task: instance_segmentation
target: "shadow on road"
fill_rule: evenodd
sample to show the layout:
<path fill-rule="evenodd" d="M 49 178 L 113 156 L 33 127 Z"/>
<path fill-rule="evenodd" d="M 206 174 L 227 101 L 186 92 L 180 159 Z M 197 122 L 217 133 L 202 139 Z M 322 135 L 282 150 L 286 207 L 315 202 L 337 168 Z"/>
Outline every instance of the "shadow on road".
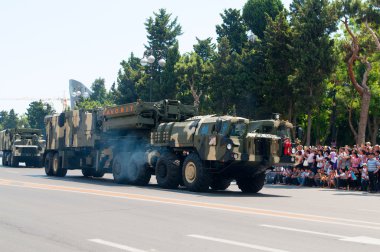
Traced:
<path fill-rule="evenodd" d="M 243 193 L 240 191 L 232 191 L 227 189 L 226 191 L 215 191 L 209 190 L 208 192 L 198 193 L 187 191 L 186 187 L 180 187 L 177 189 L 165 189 L 160 187 L 156 184 L 151 183 L 145 186 L 138 186 L 123 184 L 117 184 L 110 178 L 89 178 L 82 176 L 67 176 L 62 178 L 58 177 L 51 177 L 44 175 L 25 175 L 25 176 L 41 178 L 52 181 L 67 181 L 85 184 L 92 185 L 96 185 L 105 187 L 122 188 L 140 188 L 149 190 L 164 191 L 179 194 L 183 194 L 203 196 L 214 197 L 255 197 L 259 198 L 264 197 L 289 197 L 291 196 L 278 195 L 262 193 Z"/>
<path fill-rule="evenodd" d="M 43 167 L 32 167 L 24 165 L 21 165 L 17 167 L 6 166 L 0 165 L 0 169 L 5 169 L 3 168 L 12 169 L 21 169 L 25 168 L 34 169 L 43 169 Z"/>
<path fill-rule="evenodd" d="M 380 197 L 380 194 L 378 193 L 359 192 L 355 193 L 351 192 L 348 192 L 344 193 L 344 191 L 340 191 L 343 193 L 336 193 L 332 195 L 343 196 L 353 196 L 368 197 L 366 196 L 375 197 Z"/>

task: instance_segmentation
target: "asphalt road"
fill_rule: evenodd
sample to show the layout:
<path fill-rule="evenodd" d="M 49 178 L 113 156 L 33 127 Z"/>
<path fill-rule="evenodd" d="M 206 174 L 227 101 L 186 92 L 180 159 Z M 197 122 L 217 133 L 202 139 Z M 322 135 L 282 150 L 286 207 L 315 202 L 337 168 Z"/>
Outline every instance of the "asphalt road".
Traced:
<path fill-rule="evenodd" d="M 89 179 L 82 177 L 80 171 L 69 171 L 65 178 L 46 177 L 42 168 L 12 168 L 0 166 L 0 251 L 128 251 L 132 252 L 233 251 L 305 252 L 318 251 L 380 251 L 380 194 L 372 194 L 313 188 L 304 188 L 281 186 L 266 186 L 258 195 L 243 195 L 234 184 L 226 192 L 190 193 L 183 189 L 173 190 L 164 190 L 157 187 L 153 178 L 149 187 L 140 187 L 113 184 L 111 174 L 99 179 Z"/>

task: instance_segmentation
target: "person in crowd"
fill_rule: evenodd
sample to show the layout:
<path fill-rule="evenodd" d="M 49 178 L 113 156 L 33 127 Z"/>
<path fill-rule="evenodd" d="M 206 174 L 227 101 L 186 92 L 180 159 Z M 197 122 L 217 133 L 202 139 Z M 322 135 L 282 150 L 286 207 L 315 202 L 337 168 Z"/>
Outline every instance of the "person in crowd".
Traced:
<path fill-rule="evenodd" d="M 315 173 L 317 173 L 318 170 L 323 169 L 324 164 L 323 160 L 324 162 L 324 157 L 323 152 L 322 150 L 318 150 L 317 153 L 315 160 L 316 158 L 316 169 L 317 169 Z"/>
<path fill-rule="evenodd" d="M 365 163 L 363 163 L 363 166 L 361 174 L 361 190 L 364 191 L 368 191 L 369 179 L 367 167 L 367 164 Z"/>
<path fill-rule="evenodd" d="M 295 166 L 294 171 L 291 177 L 291 184 L 294 185 L 299 185 L 299 177 L 301 176 L 301 172 L 299 167 L 296 167 Z"/>
<path fill-rule="evenodd" d="M 338 189 L 342 189 L 346 190 L 347 188 L 348 183 L 347 185 L 347 183 L 348 175 L 344 168 L 341 168 L 338 174 L 338 170 L 336 174 Z"/>
<path fill-rule="evenodd" d="M 323 188 L 327 187 L 328 185 L 328 175 L 326 174 L 324 169 L 321 169 L 319 175 L 320 179 L 320 183 L 319 186 Z"/>
<path fill-rule="evenodd" d="M 318 187 L 321 187 L 321 169 L 319 169 L 321 168 L 317 169 L 317 171 L 314 176 L 314 180 L 313 184 Z"/>
<path fill-rule="evenodd" d="M 377 177 L 376 177 L 380 167 L 380 161 L 376 160 L 375 155 L 375 153 L 371 152 L 366 156 L 368 156 L 367 165 L 368 169 L 369 183 L 369 191 L 372 193 L 376 192 L 377 188 Z"/>

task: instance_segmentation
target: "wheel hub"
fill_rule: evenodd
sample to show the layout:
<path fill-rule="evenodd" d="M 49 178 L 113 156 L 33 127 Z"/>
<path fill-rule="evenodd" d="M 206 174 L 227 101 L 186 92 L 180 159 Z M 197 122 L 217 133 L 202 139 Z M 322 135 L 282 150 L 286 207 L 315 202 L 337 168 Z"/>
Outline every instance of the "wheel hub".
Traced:
<path fill-rule="evenodd" d="M 196 178 L 196 168 L 194 164 L 195 163 L 190 162 L 186 165 L 185 170 L 185 177 L 187 181 L 187 182 L 192 183 Z"/>

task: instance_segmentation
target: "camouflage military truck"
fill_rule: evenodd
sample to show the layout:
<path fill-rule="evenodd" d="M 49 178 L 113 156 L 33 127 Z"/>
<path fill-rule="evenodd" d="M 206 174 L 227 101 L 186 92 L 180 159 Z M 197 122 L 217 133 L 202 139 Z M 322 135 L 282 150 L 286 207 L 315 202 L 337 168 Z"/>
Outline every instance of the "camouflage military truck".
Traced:
<path fill-rule="evenodd" d="M 160 155 L 156 165 L 156 178 L 159 185 L 166 188 L 175 188 L 181 183 L 192 191 L 205 191 L 210 187 L 215 190 L 225 190 L 230 185 L 231 181 L 235 179 L 239 188 L 244 192 L 256 193 L 263 188 L 265 177 L 265 172 L 273 164 L 278 163 L 280 158 L 279 147 L 280 138 L 274 135 L 262 133 L 250 132 L 249 127 L 249 120 L 241 117 L 221 116 L 211 116 L 194 117 L 183 122 L 177 122 L 161 123 L 152 135 L 151 142 L 153 146 L 160 147 Z"/>
<path fill-rule="evenodd" d="M 81 169 L 84 176 L 102 177 L 107 172 L 113 173 L 114 180 L 118 183 L 128 183 L 140 185 L 147 184 L 154 173 L 154 166 L 146 160 L 153 159 L 157 152 L 153 151 L 149 144 L 151 131 L 158 126 L 160 122 L 182 121 L 195 115 L 196 111 L 193 106 L 187 106 L 173 100 L 165 100 L 160 102 L 137 102 L 88 112 L 81 110 L 68 111 L 60 114 L 46 117 L 45 122 L 47 138 L 47 144 L 44 159 L 45 172 L 49 176 L 65 176 L 68 169 Z"/>
<path fill-rule="evenodd" d="M 13 129 L 7 129 L 0 132 L 0 149 L 3 153 L 2 160 L 2 165 L 8 166 L 17 167 L 20 162 L 25 162 L 26 166 L 42 167 L 42 161 L 43 155 L 45 148 L 45 140 L 42 139 L 41 130 L 37 129 L 19 129 L 15 128 Z"/>
<path fill-rule="evenodd" d="M 279 114 L 274 114 L 274 118 L 266 120 L 258 120 L 250 121 L 249 126 L 249 131 L 258 133 L 267 134 L 271 134 L 276 135 L 281 138 L 280 151 L 281 155 L 280 156 L 280 162 L 275 165 L 278 166 L 290 166 L 294 164 L 295 160 L 295 155 L 296 147 L 294 142 L 292 139 L 292 132 L 293 126 L 290 122 L 286 121 L 280 119 Z M 297 129 L 297 136 L 303 133 Z"/>

